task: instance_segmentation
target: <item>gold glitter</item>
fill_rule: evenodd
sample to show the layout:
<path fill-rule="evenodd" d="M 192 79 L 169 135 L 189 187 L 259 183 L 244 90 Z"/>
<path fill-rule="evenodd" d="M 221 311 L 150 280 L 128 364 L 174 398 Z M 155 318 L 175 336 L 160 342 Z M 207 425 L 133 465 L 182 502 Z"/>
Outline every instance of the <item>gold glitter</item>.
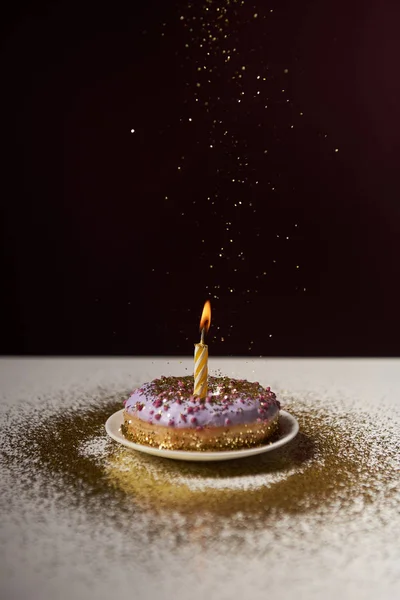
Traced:
<path fill-rule="evenodd" d="M 234 450 L 240 448 L 249 448 L 263 443 L 273 435 L 277 426 L 277 421 L 253 424 L 245 432 L 240 430 L 244 424 L 226 427 L 205 427 L 199 431 L 192 429 L 175 429 L 164 426 L 155 426 L 133 418 L 134 423 L 130 426 L 131 420 L 121 426 L 122 433 L 130 441 L 159 448 L 179 450 L 197 450 L 201 451 L 214 450 Z"/>
<path fill-rule="evenodd" d="M 126 449 L 108 440 L 104 430 L 104 424 L 109 415 L 118 410 L 127 392 L 110 397 L 104 392 L 97 392 L 94 405 L 77 410 L 54 410 L 45 418 L 38 418 L 38 411 L 30 415 L 28 411 L 4 420 L 3 432 L 9 449 L 4 448 L 2 462 L 6 461 L 9 469 L 24 469 L 27 489 L 38 476 L 49 482 L 43 488 L 43 494 L 50 483 L 58 489 L 60 498 L 70 506 L 85 504 L 95 519 L 109 519 L 111 506 L 114 523 L 126 527 L 126 515 L 135 507 L 141 507 L 141 519 L 148 513 L 162 537 L 175 510 L 185 516 L 188 530 L 197 526 L 200 514 L 205 536 L 216 535 L 226 526 L 239 537 L 241 531 L 272 529 L 284 514 L 312 514 L 315 521 L 331 519 L 333 507 L 340 506 L 341 515 L 350 518 L 356 503 L 374 504 L 374 514 L 387 510 L 388 506 L 399 509 L 398 472 L 399 433 L 395 426 L 391 429 L 382 415 L 377 424 L 369 414 L 347 413 L 340 409 L 331 410 L 315 401 L 305 405 L 301 398 L 284 407 L 299 419 L 300 433 L 291 443 L 270 453 L 245 459 L 219 463 L 185 463 L 153 457 Z M 95 440 L 104 440 L 104 451 L 95 458 L 81 449 Z M 234 514 L 244 514 L 247 518 L 241 522 L 232 521 Z M 181 544 L 182 540 L 177 531 L 175 544 Z"/>
<path fill-rule="evenodd" d="M 233 393 L 239 398 L 250 399 L 256 399 L 260 397 L 260 394 L 266 394 L 267 390 L 257 382 L 253 382 L 243 379 L 233 379 L 219 374 L 219 376 L 208 376 L 208 393 L 212 395 L 212 404 L 218 404 L 222 403 L 224 399 L 224 394 L 228 396 Z M 172 391 L 181 393 L 183 401 L 188 400 L 192 397 L 193 393 L 194 381 L 193 375 L 180 377 L 172 376 L 163 376 L 160 378 L 144 384 L 139 389 L 143 390 L 143 393 L 148 393 L 154 396 L 158 396 Z M 177 384 L 181 381 L 181 387 Z"/>

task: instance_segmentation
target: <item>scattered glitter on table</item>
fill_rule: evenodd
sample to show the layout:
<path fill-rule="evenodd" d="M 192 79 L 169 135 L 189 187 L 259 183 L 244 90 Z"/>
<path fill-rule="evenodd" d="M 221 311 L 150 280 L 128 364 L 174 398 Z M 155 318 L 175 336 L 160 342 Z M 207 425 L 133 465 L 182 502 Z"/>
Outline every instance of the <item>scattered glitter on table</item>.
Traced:
<path fill-rule="evenodd" d="M 132 575 L 140 598 L 152 593 L 165 581 L 170 594 L 183 599 L 186 588 L 206 569 L 194 597 L 199 599 L 209 585 L 220 591 L 219 582 L 236 565 L 255 597 L 264 597 L 262 559 L 276 575 L 269 583 L 276 592 L 287 577 L 289 586 L 302 585 L 310 598 L 319 596 L 304 575 L 311 568 L 316 582 L 335 575 L 350 590 L 360 562 L 374 565 L 367 577 L 371 591 L 375 589 L 371 578 L 385 576 L 385 586 L 394 585 L 398 564 L 398 544 L 400 497 L 399 488 L 400 418 L 398 409 L 383 410 L 379 403 L 366 403 L 354 393 L 285 392 L 278 384 L 283 405 L 300 421 L 300 433 L 290 444 L 265 455 L 223 463 L 201 464 L 172 461 L 144 455 L 119 446 L 107 437 L 103 426 L 108 416 L 119 409 L 132 388 L 125 375 L 115 384 L 61 386 L 53 392 L 34 395 L 2 409 L 1 442 L 1 478 L 2 540 L 6 539 L 8 555 L 3 562 L 7 581 L 16 582 L 21 567 L 30 583 L 38 578 L 44 598 L 50 598 L 52 576 L 58 587 L 67 574 L 74 573 L 79 598 L 94 598 L 100 587 L 89 588 L 95 578 L 110 594 L 111 586 L 122 594 Z M 228 587 L 232 591 L 240 581 L 231 574 Z M 289 559 L 292 570 L 289 576 L 284 566 Z M 182 368 L 178 361 L 170 362 L 173 369 Z M 81 594 L 86 582 L 89 592 Z M 154 577 L 154 560 L 159 566 Z"/>

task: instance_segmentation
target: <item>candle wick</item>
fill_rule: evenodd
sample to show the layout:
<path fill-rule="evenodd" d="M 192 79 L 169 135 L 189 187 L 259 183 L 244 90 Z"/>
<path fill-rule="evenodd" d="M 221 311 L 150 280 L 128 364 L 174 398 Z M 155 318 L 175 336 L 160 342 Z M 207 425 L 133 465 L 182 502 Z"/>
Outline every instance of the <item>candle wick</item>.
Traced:
<path fill-rule="evenodd" d="M 205 330 L 204 326 L 201 330 L 201 337 L 200 342 L 203 346 L 204 345 L 205 337 Z"/>

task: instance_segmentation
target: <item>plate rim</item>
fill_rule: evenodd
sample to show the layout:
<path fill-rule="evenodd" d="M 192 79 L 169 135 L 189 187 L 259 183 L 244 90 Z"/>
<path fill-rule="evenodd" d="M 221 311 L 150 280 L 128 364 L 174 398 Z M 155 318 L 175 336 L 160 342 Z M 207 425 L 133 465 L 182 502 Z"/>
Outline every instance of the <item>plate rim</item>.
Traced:
<path fill-rule="evenodd" d="M 120 409 L 109 416 L 105 424 L 105 429 L 107 433 L 113 440 L 122 445 L 136 451 L 160 457 L 178 460 L 207 461 L 227 460 L 232 459 L 243 458 L 274 450 L 290 442 L 299 433 L 299 424 L 296 418 L 290 413 L 284 410 L 280 410 L 279 419 L 282 415 L 291 422 L 292 427 L 288 434 L 274 442 L 251 448 L 247 448 L 235 450 L 211 451 L 202 452 L 192 451 L 162 449 L 143 445 L 132 442 L 124 437 L 115 433 L 115 429 L 111 425 L 120 414 L 121 418 L 125 409 Z"/>

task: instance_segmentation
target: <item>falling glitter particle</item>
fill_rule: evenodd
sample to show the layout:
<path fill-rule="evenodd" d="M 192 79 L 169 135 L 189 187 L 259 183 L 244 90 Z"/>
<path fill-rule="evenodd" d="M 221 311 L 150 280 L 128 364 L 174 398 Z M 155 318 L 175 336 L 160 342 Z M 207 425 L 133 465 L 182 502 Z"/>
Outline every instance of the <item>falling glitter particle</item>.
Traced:
<path fill-rule="evenodd" d="M 264 44 L 254 42 L 276 26 L 278 17 L 269 7 L 225 0 L 218 4 L 207 1 L 199 3 L 184 2 L 170 20 L 164 19 L 159 25 L 172 67 L 178 70 L 179 113 L 173 112 L 171 117 L 165 112 L 164 134 L 175 137 L 176 156 L 167 159 L 165 186 L 160 197 L 172 195 L 171 188 L 178 190 L 168 207 L 169 220 L 190 232 L 190 243 L 193 254 L 190 264 L 196 266 L 198 293 L 208 294 L 211 289 L 216 311 L 225 302 L 224 309 L 217 315 L 226 330 L 234 319 L 235 328 L 242 327 L 235 315 L 237 300 L 245 296 L 248 304 L 256 308 L 259 297 L 268 298 L 273 294 L 296 298 L 295 291 L 310 286 L 310 257 L 305 255 L 309 229 L 300 226 L 295 235 L 290 235 L 294 220 L 298 221 L 295 204 L 301 194 L 291 182 L 291 173 L 285 174 L 280 156 L 290 150 L 301 146 L 304 129 L 302 108 L 292 101 L 292 74 L 296 77 L 296 69 L 272 47 L 267 61 Z M 176 253 L 187 256 L 187 239 L 178 234 L 175 238 Z M 176 329 L 184 342 L 188 336 L 188 328 Z M 267 271 L 272 259 L 276 268 L 263 278 L 260 274 Z M 215 339 L 213 351 L 218 353 L 221 336 Z M 184 211 L 182 198 L 189 198 L 190 208 Z M 271 228 L 281 232 L 279 238 L 272 240 Z M 268 332 L 261 328 L 258 335 L 268 339 Z M 295 206 L 282 213 L 279 206 Z M 179 285 L 177 272 L 173 285 Z M 302 269 L 292 268 L 300 262 Z M 278 342 L 280 333 L 277 327 L 276 337 Z M 158 270 L 165 273 L 165 265 Z M 177 259 L 172 252 L 171 261 Z M 223 282 L 223 288 L 215 288 Z"/>

